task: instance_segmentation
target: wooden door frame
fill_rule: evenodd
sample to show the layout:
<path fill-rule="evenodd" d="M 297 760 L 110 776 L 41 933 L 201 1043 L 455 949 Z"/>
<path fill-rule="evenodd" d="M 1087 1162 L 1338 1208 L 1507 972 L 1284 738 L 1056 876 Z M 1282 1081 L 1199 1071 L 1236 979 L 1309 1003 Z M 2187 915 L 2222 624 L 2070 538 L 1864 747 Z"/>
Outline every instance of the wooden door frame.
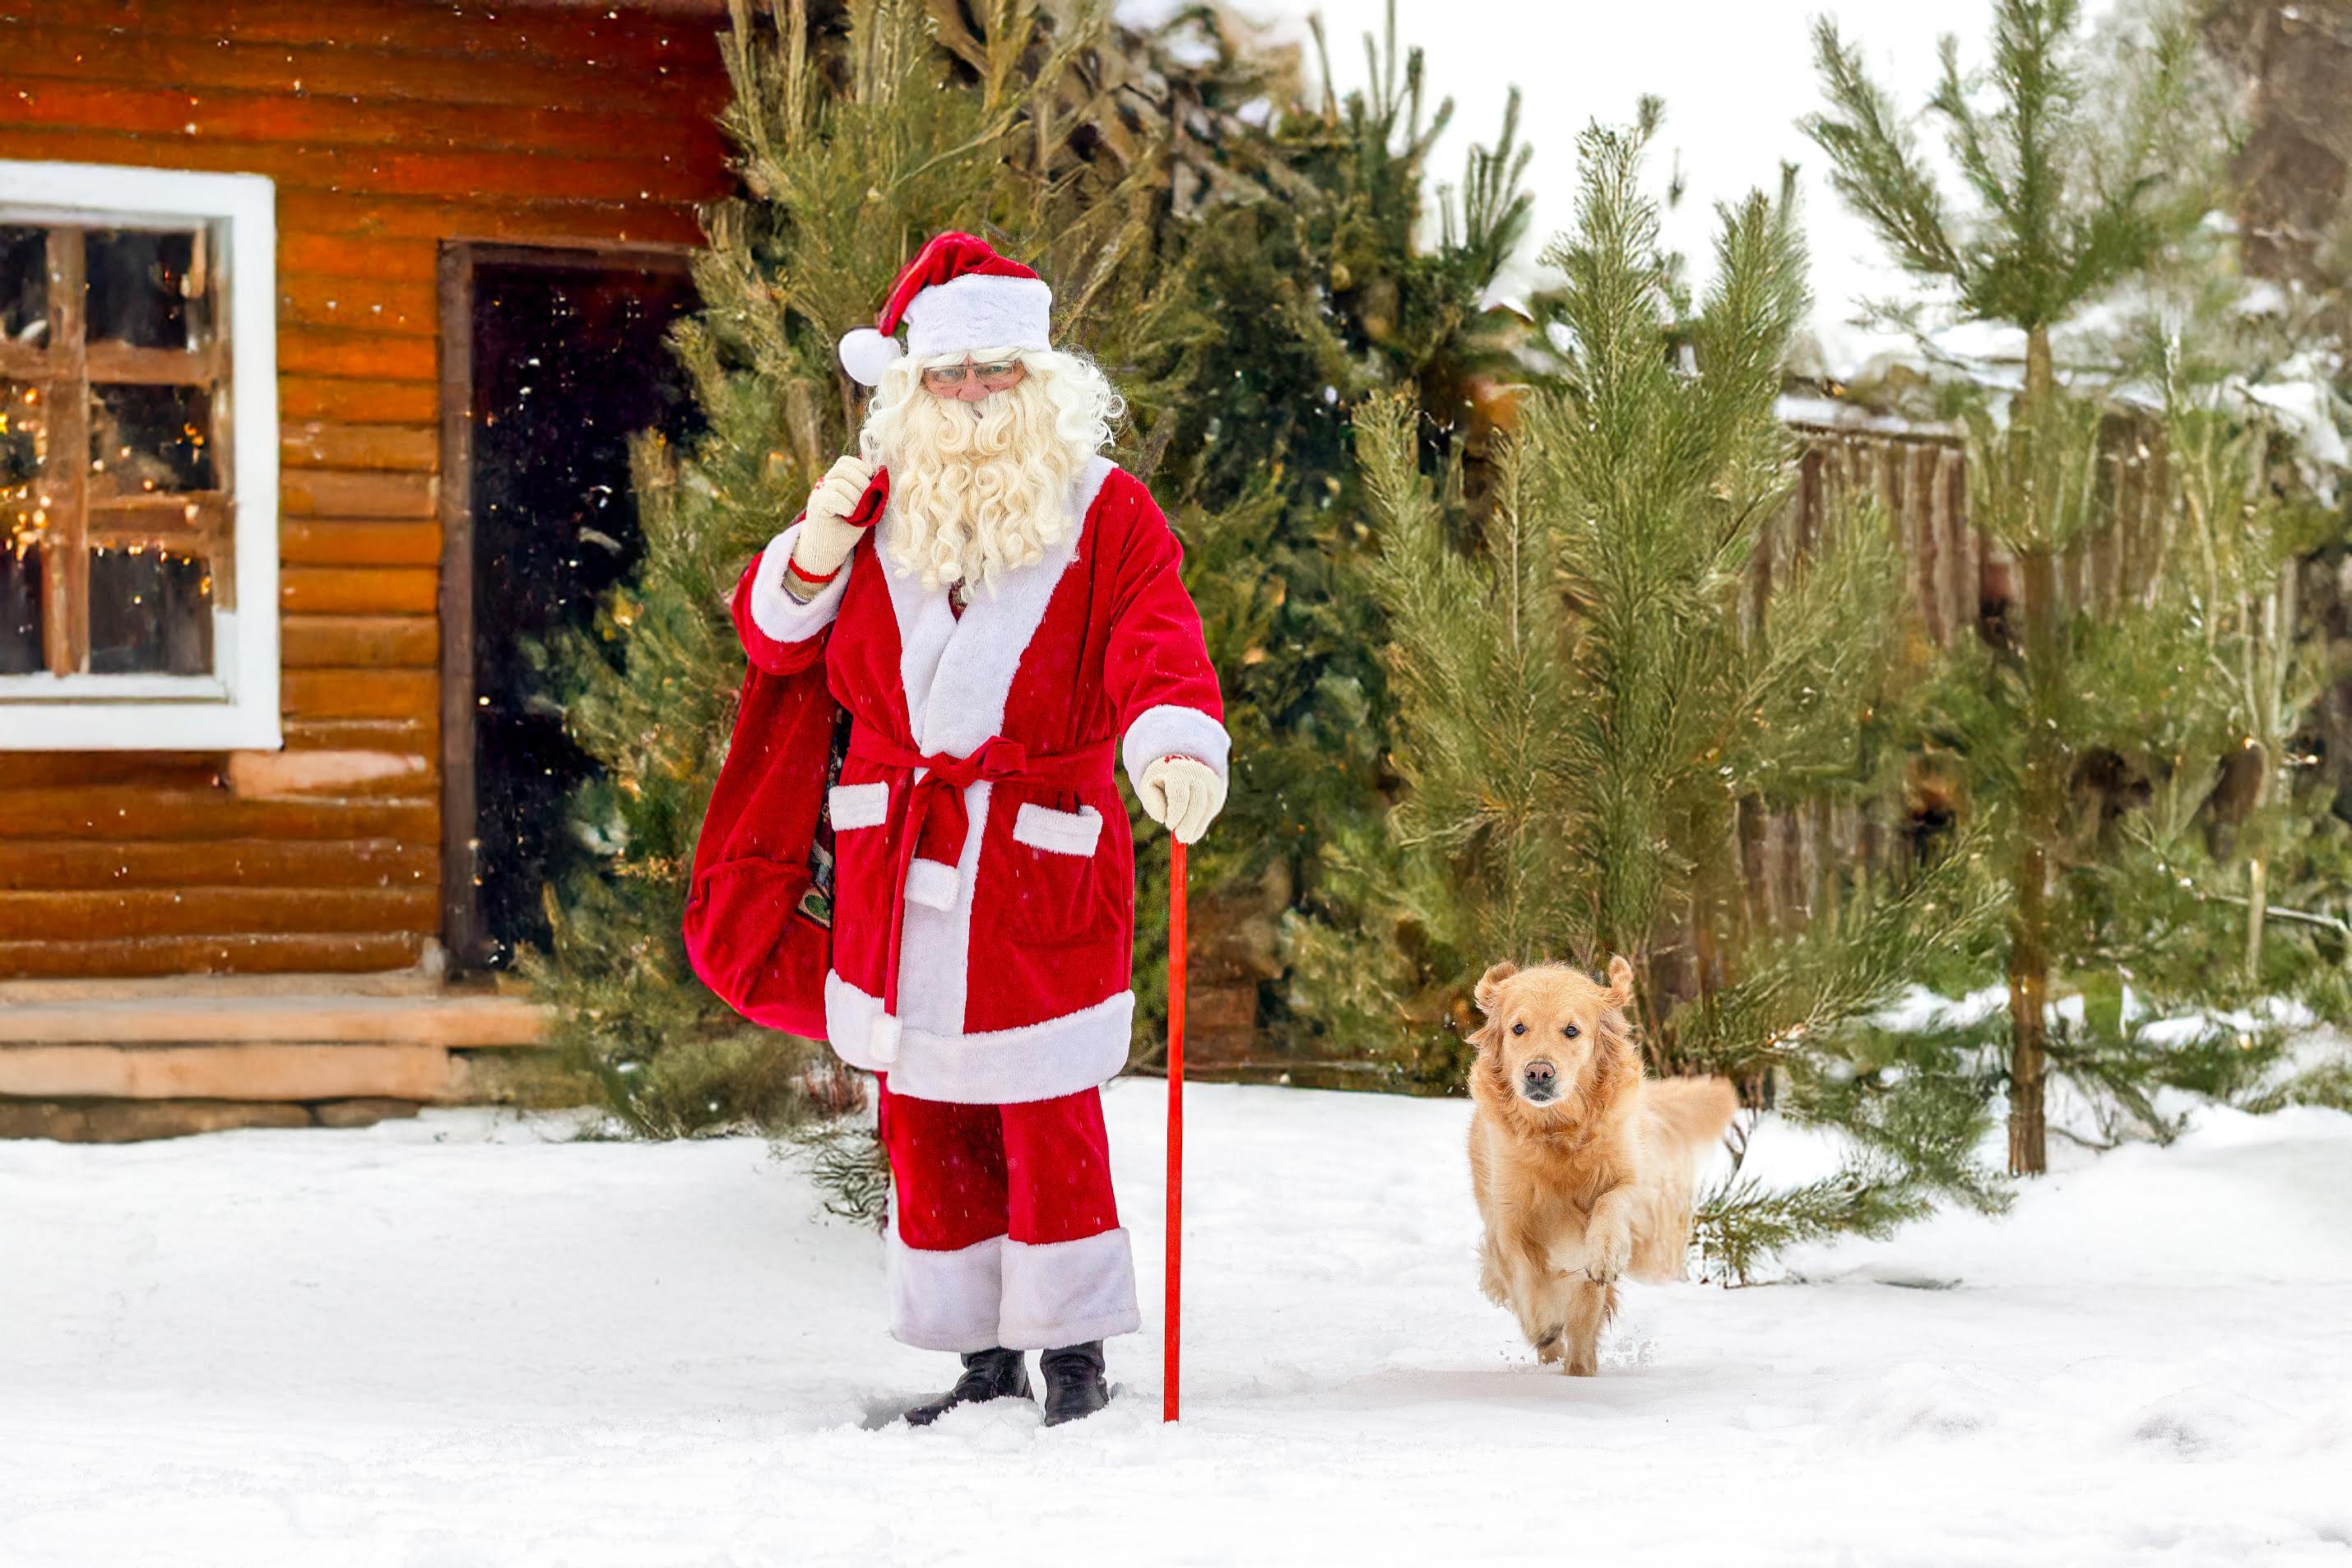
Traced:
<path fill-rule="evenodd" d="M 478 696 L 473 674 L 474 601 L 473 429 L 473 318 L 476 272 L 485 265 L 517 264 L 594 269 L 629 268 L 688 273 L 693 250 L 682 245 L 557 238 L 525 243 L 454 238 L 441 241 L 438 261 L 440 460 L 437 510 L 441 532 L 438 607 L 440 630 L 441 939 L 454 969 L 481 968 L 488 947 L 476 883 L 479 801 L 474 724 Z"/>

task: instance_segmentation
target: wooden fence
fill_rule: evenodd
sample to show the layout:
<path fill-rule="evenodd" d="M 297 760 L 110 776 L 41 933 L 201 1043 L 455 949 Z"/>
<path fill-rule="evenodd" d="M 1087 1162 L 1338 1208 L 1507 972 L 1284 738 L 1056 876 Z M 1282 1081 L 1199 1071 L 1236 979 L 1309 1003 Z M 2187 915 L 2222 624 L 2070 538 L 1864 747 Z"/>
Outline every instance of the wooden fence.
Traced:
<path fill-rule="evenodd" d="M 1906 599 L 1918 633 L 1936 647 L 1948 648 L 1964 637 L 2000 638 L 2016 589 L 2014 562 L 1970 517 L 1966 447 L 1957 432 L 1849 429 L 1794 425 L 1803 447 L 1798 482 L 1790 500 L 1760 541 L 1752 576 L 1751 610 L 1762 615 L 1792 561 L 1815 545 L 1834 510 L 1874 492 L 1895 535 L 1905 572 Z M 1796 809 L 1743 809 L 1737 832 L 1749 919 L 1764 928 L 1781 927 L 1811 916 L 1814 901 L 1838 868 L 1890 866 L 1910 852 L 1917 803 L 1818 802 Z M 2060 590 L 2074 605 L 2111 605 L 2147 592 L 2166 542 L 2166 458 L 2161 442 L 2144 424 L 2116 417 L 2105 429 L 2098 482 L 2103 520 L 2066 552 L 2061 563 Z"/>
<path fill-rule="evenodd" d="M 1801 448 L 1793 494 L 1758 542 L 1748 589 L 1749 613 L 1762 616 L 1796 562 L 1817 546 L 1838 509 L 1874 495 L 1895 538 L 1913 634 L 1935 650 L 1952 647 L 1967 637 L 2002 640 L 2017 583 L 2013 560 L 1972 518 L 1965 440 L 1956 428 L 1833 426 L 1790 420 Z M 1738 812 L 1731 850 L 1741 869 L 1742 916 L 1753 931 L 1790 931 L 1812 917 L 1819 901 L 1858 871 L 1897 872 L 1937 826 L 1940 802 L 1916 787 L 1874 801 L 1819 801 L 1772 811 L 1751 800 Z M 1194 914 L 1191 1055 L 1205 1074 L 1331 1085 L 1380 1080 L 1385 1069 L 1376 1062 L 1306 1060 L 1266 1050 L 1257 1030 L 1261 988 L 1280 970 L 1272 910 L 1262 889 L 1200 894 Z M 2061 562 L 2060 591 L 2076 605 L 2113 605 L 2147 590 L 2167 543 L 2163 446 L 2145 424 L 2116 418 L 2105 427 L 2098 480 L 2102 519 Z M 1670 931 L 1654 951 L 1651 982 L 1685 997 L 1724 979 L 1707 933 Z M 2343 619 L 2352 628 L 2352 563 L 2347 563 Z M 2343 727 L 2352 752 L 2352 700 Z"/>

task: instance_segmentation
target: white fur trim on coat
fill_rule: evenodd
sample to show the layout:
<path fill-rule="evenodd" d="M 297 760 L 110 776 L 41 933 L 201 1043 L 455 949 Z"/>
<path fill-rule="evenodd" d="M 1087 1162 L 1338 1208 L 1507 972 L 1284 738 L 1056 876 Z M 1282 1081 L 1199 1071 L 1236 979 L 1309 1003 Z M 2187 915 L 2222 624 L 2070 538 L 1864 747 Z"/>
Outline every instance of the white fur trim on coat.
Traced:
<path fill-rule="evenodd" d="M 754 574 L 750 605 L 752 620 L 761 632 L 781 643 L 803 642 L 831 623 L 838 612 L 850 574 L 851 562 L 845 562 L 837 574 L 804 604 L 793 596 L 784 585 L 784 575 L 802 525 L 797 521 L 777 536 L 762 552 Z"/>
<path fill-rule="evenodd" d="M 1099 810 L 1090 806 L 1075 813 L 1055 810 L 1033 802 L 1021 805 L 1012 834 L 1015 842 L 1047 852 L 1084 858 L 1096 854 L 1105 821 Z"/>
<path fill-rule="evenodd" d="M 869 1070 L 881 1071 L 892 1068 L 897 1061 L 903 1026 L 899 1017 L 877 1012 L 869 1024 L 865 1038 L 866 1055 L 872 1065 Z"/>
<path fill-rule="evenodd" d="M 1169 756 L 1189 756 L 1204 763 L 1223 781 L 1228 780 L 1230 736 L 1221 722 L 1202 710 L 1174 705 L 1160 705 L 1145 710 L 1129 724 L 1121 745 L 1122 761 L 1131 784 L 1140 795 L 1143 772 L 1154 763 Z"/>
<path fill-rule="evenodd" d="M 973 1033 L 936 1031 L 918 1026 L 908 1006 L 899 1030 L 893 1060 L 879 1060 L 875 1048 L 877 1026 L 887 1026 L 879 1000 L 835 974 L 828 975 L 825 984 L 827 1035 L 834 1050 L 848 1064 L 870 1070 L 888 1070 L 890 1090 L 914 1098 L 972 1104 L 1024 1102 L 1055 1098 L 1102 1085 L 1124 1069 L 1129 1047 L 1134 996 L 1129 990 L 1059 1017 L 1015 1028 Z"/>
<path fill-rule="evenodd" d="M 1017 349 L 1045 351 L 1050 349 L 1051 288 L 1041 279 L 967 273 L 915 293 L 903 313 L 908 353 L 917 358 L 988 349 Z"/>
<path fill-rule="evenodd" d="M 877 782 L 861 784 L 835 786 L 828 791 L 827 812 L 829 823 L 836 830 L 864 829 L 883 826 L 887 818 L 889 786 L 887 782 Z"/>
<path fill-rule="evenodd" d="M 1072 487 L 1070 531 L 1034 563 L 1012 570 L 955 616 L 944 590 L 925 590 L 918 575 L 900 572 L 887 546 L 901 521 L 889 507 L 878 524 L 877 552 L 900 637 L 902 692 L 918 750 L 965 757 L 1000 732 L 1020 662 L 1078 547 L 1086 517 L 1114 465 L 1097 456 Z M 961 1040 L 966 1014 L 972 908 L 980 851 L 987 837 L 994 785 L 982 780 L 965 790 L 969 830 L 950 900 L 936 908 L 911 898 L 905 906 L 898 981 L 899 1015 L 908 1034 Z M 1018 1100 L 1065 1092 L 1049 1090 L 936 1098 Z M 1118 1070 L 1116 1066 L 1087 1084 L 1101 1082 Z"/>
<path fill-rule="evenodd" d="M 1139 1331 L 1141 1325 L 1129 1236 L 1123 1226 L 1084 1238 L 1042 1245 L 1006 1240 L 1002 1254 L 1002 1303 L 997 1329 L 999 1344 L 1013 1349 L 1056 1349 Z"/>
<path fill-rule="evenodd" d="M 1005 1239 L 998 1236 L 958 1250 L 928 1250 L 909 1247 L 899 1237 L 894 1213 L 886 1246 L 886 1265 L 890 1300 L 890 1334 L 899 1342 L 918 1348 L 959 1353 L 997 1347 L 1003 1290 L 1003 1260 Z"/>
<path fill-rule="evenodd" d="M 958 868 L 938 860 L 918 858 L 909 864 L 905 889 L 906 897 L 910 902 L 938 910 L 951 910 L 955 907 L 960 888 Z"/>
<path fill-rule="evenodd" d="M 1035 563 L 1003 573 L 992 589 L 979 592 L 959 618 L 950 606 L 946 590 L 926 590 L 918 575 L 900 572 L 888 546 L 903 525 L 892 506 L 878 524 L 877 543 L 900 636 L 902 688 L 919 751 L 966 757 L 1001 731 L 1007 700 L 1022 659 L 1066 569 L 1074 559 L 1087 513 L 1115 465 L 1100 456 L 1089 461 L 1072 488 L 1069 531 Z"/>

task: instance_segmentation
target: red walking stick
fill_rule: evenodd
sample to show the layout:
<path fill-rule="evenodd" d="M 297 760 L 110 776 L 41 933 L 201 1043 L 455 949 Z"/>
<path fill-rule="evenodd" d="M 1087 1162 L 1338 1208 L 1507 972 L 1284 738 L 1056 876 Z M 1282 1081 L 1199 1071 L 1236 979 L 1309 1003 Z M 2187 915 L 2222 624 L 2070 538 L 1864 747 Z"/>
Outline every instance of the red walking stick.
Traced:
<path fill-rule="evenodd" d="M 1187 947 L 1186 846 L 1171 836 L 1167 1077 L 1168 1092 L 1163 1423 L 1178 1421 L 1181 1348 L 1181 1288 L 1183 1058 Z"/>

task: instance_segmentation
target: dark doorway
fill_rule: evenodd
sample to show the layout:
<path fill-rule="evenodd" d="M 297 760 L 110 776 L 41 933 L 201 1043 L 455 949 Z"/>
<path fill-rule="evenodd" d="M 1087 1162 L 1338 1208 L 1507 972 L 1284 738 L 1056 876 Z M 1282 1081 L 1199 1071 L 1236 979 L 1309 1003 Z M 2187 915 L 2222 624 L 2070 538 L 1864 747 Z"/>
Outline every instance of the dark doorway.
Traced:
<path fill-rule="evenodd" d="M 635 569 L 643 548 L 628 468 L 629 437 L 650 427 L 684 439 L 697 427 L 689 385 L 663 339 L 670 323 L 698 304 L 683 254 L 450 244 L 444 250 L 444 572 L 445 937 L 456 963 L 467 967 L 502 967 L 519 948 L 549 939 L 541 889 L 562 879 L 587 855 L 567 827 L 566 800 L 593 765 L 566 737 L 552 697 L 553 676 L 530 656 L 564 627 L 588 627 L 600 596 Z"/>

